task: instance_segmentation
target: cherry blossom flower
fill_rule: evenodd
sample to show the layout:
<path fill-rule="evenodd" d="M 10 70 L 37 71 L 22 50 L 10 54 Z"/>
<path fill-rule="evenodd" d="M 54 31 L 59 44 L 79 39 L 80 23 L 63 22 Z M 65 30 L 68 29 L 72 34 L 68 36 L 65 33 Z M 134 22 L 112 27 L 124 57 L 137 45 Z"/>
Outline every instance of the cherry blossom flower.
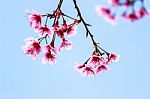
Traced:
<path fill-rule="evenodd" d="M 89 77 L 90 75 L 94 75 L 95 77 L 95 73 L 93 69 L 89 67 L 85 67 L 81 73 L 83 76 Z"/>
<path fill-rule="evenodd" d="M 91 75 L 97 76 L 95 74 L 94 68 L 90 67 L 90 65 L 86 63 L 82 64 L 84 65 L 78 65 L 74 67 L 75 70 L 79 72 L 80 72 L 81 75 L 88 77 Z"/>
<path fill-rule="evenodd" d="M 133 22 L 134 21 L 138 20 L 139 18 L 135 12 L 133 12 L 128 15 L 125 13 L 123 13 L 122 17 L 129 20 Z"/>
<path fill-rule="evenodd" d="M 111 15 L 105 18 L 106 22 L 111 23 L 109 24 L 115 25 L 116 23 L 115 19 L 116 21 L 115 16 L 116 15 Z"/>
<path fill-rule="evenodd" d="M 120 56 L 114 53 L 108 53 L 108 56 L 106 64 L 108 64 L 113 61 L 116 62 L 118 62 L 120 57 Z"/>
<path fill-rule="evenodd" d="M 41 37 L 45 37 L 43 36 L 47 35 L 51 37 L 52 37 L 54 31 L 53 28 L 48 28 L 47 25 L 43 26 L 42 26 L 35 31 L 39 32 L 39 36 Z"/>
<path fill-rule="evenodd" d="M 24 51 L 24 53 L 30 56 L 33 56 L 31 57 L 35 60 L 40 52 L 41 52 L 41 47 L 38 41 L 31 37 L 30 37 L 26 39 L 25 40 L 26 45 L 22 47 Z"/>
<path fill-rule="evenodd" d="M 30 25 L 32 27 L 36 29 L 40 27 L 41 25 L 41 20 L 42 16 L 37 12 L 33 10 L 31 12 L 27 13 Z"/>
<path fill-rule="evenodd" d="M 51 64 L 52 64 L 56 63 L 56 59 L 54 55 L 49 51 L 47 52 L 46 52 L 42 60 L 42 64 L 44 64 L 45 65 L 48 61 L 50 65 Z"/>
<path fill-rule="evenodd" d="M 64 38 L 65 34 L 69 37 L 75 36 L 74 35 L 78 32 L 76 31 L 77 29 L 77 25 L 72 23 L 70 24 L 68 23 L 67 25 L 66 21 L 63 21 L 63 24 L 59 26 L 57 26 L 59 25 L 55 26 L 55 31 L 60 38 Z M 69 25 L 68 26 L 68 24 L 69 24 Z"/>
<path fill-rule="evenodd" d="M 85 64 L 81 65 L 78 65 L 74 67 L 75 70 L 81 72 L 85 66 Z"/>
<path fill-rule="evenodd" d="M 50 45 L 45 45 L 43 48 L 43 50 L 45 53 L 50 51 L 54 53 L 54 54 L 58 54 L 58 52 L 56 48 L 54 46 Z"/>
<path fill-rule="evenodd" d="M 76 36 L 78 25 L 74 24 L 75 25 L 71 25 L 67 30 L 66 34 L 70 37 L 74 36 L 75 34 Z"/>
<path fill-rule="evenodd" d="M 72 48 L 72 42 L 67 40 L 63 38 L 62 41 L 61 45 L 59 47 L 59 51 L 61 51 L 64 47 L 67 51 L 68 50 Z"/>
<path fill-rule="evenodd" d="M 56 31 L 57 35 L 61 38 L 63 39 L 65 35 L 63 31 L 61 30 L 63 29 L 58 29 L 60 30 Z"/>
<path fill-rule="evenodd" d="M 105 7 L 99 6 L 98 10 L 99 8 L 99 13 L 106 16 L 110 16 L 111 12 L 111 10 L 110 9 Z"/>
<path fill-rule="evenodd" d="M 146 10 L 143 6 L 139 11 L 138 14 L 139 18 L 141 18 L 145 16 L 146 15 L 150 15 L 150 11 Z"/>
<path fill-rule="evenodd" d="M 63 23 L 63 24 L 59 26 L 57 24 L 55 27 L 55 31 L 60 38 L 64 38 L 65 33 L 68 27 L 68 26 L 64 20 Z"/>
<path fill-rule="evenodd" d="M 43 64 L 46 64 L 48 61 L 50 64 L 53 64 L 56 63 L 56 59 L 55 56 L 56 54 L 58 54 L 58 52 L 56 48 L 54 47 L 54 41 L 51 42 L 49 45 L 46 45 L 43 47 L 43 50 L 45 54 L 45 56 L 43 57 L 42 62 Z M 53 54 L 53 53 L 55 53 Z M 55 54 L 55 55 L 54 54 Z"/>
<path fill-rule="evenodd" d="M 64 32 L 66 31 L 67 27 L 67 25 L 65 21 L 63 19 L 63 24 L 61 25 L 59 25 L 57 21 L 54 26 L 53 27 L 53 28 L 55 32 L 60 38 L 64 38 Z"/>
<path fill-rule="evenodd" d="M 124 3 L 125 7 L 130 7 L 133 3 L 133 1 L 131 0 L 126 0 L 125 5 Z"/>
<path fill-rule="evenodd" d="M 92 55 L 89 61 L 89 63 L 95 67 L 99 66 L 97 65 L 101 65 L 105 64 L 105 59 L 103 57 L 95 55 Z"/>
<path fill-rule="evenodd" d="M 108 2 L 114 6 L 120 5 L 119 4 L 120 0 L 108 0 Z"/>
<path fill-rule="evenodd" d="M 96 75 L 100 73 L 102 71 L 107 71 L 108 69 L 108 67 L 104 65 L 100 65 L 96 70 L 96 72 L 95 70 Z"/>
<path fill-rule="evenodd" d="M 112 13 L 110 9 L 109 8 L 98 5 L 97 7 L 96 5 L 96 10 L 98 14 L 99 15 L 104 17 L 105 21 L 111 23 L 111 24 L 115 24 L 115 15 L 113 14 Z"/>

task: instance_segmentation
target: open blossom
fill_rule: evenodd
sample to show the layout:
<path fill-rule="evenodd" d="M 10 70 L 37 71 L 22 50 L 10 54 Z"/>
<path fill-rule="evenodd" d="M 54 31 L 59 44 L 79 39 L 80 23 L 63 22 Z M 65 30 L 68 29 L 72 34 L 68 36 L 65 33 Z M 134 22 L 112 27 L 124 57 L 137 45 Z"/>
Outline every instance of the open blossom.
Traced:
<path fill-rule="evenodd" d="M 103 57 L 95 55 L 92 55 L 89 61 L 92 66 L 93 64 L 95 68 L 96 66 L 105 64 L 105 59 Z"/>
<path fill-rule="evenodd" d="M 40 52 L 41 52 L 41 47 L 38 41 L 31 37 L 30 37 L 26 39 L 25 40 L 26 45 L 22 47 L 24 51 L 24 53 L 30 56 L 33 56 L 31 57 L 35 60 Z"/>
<path fill-rule="evenodd" d="M 69 27 L 66 32 L 66 34 L 70 37 L 74 36 L 77 32 L 78 25 L 75 24 L 70 26 Z"/>
<path fill-rule="evenodd" d="M 115 6 L 119 5 L 120 1 L 121 0 L 108 0 L 108 2 L 114 6 Z"/>
<path fill-rule="evenodd" d="M 98 10 L 101 15 L 110 16 L 111 12 L 112 11 L 108 8 L 100 6 L 96 6 L 98 7 Z"/>
<path fill-rule="evenodd" d="M 64 48 L 68 50 L 72 48 L 72 42 L 65 39 L 62 39 L 62 42 L 60 46 L 59 47 L 59 51 L 60 51 Z"/>
<path fill-rule="evenodd" d="M 56 63 L 56 60 L 55 55 L 59 53 L 58 52 L 56 48 L 54 46 L 54 41 L 52 41 L 49 45 L 45 45 L 43 48 L 43 50 L 45 54 L 42 60 L 42 63 L 45 64 L 48 62 L 51 64 Z"/>
<path fill-rule="evenodd" d="M 85 64 L 81 65 L 78 65 L 73 68 L 81 73 L 81 75 L 89 77 L 90 75 L 94 75 L 95 77 L 95 72 L 94 71 L 89 65 Z"/>
<path fill-rule="evenodd" d="M 63 29 L 58 29 L 60 30 L 55 31 L 58 36 L 58 37 L 63 38 L 64 38 L 65 34 L 64 35 L 65 32 L 61 30 Z"/>
<path fill-rule="evenodd" d="M 111 9 L 109 9 L 109 8 L 98 5 L 97 7 L 96 5 L 96 10 L 98 14 L 99 15 L 104 17 L 105 21 L 111 23 L 111 24 L 115 24 L 115 16 L 116 15 L 112 14 Z"/>
<path fill-rule="evenodd" d="M 65 20 L 63 20 L 63 24 L 60 25 L 56 24 L 54 26 L 55 33 L 61 38 L 64 38 L 66 30 L 67 30 L 68 26 L 69 25 L 67 25 Z"/>
<path fill-rule="evenodd" d="M 54 31 L 53 28 L 48 28 L 47 25 L 43 26 L 42 26 L 35 31 L 39 32 L 39 36 L 41 37 L 45 37 L 43 36 L 47 35 L 51 37 L 52 37 Z"/>
<path fill-rule="evenodd" d="M 75 70 L 81 72 L 82 70 L 85 66 L 85 64 L 81 65 L 78 65 L 74 67 Z"/>
<path fill-rule="evenodd" d="M 95 77 L 95 73 L 94 70 L 90 67 L 86 66 L 88 67 L 85 67 L 81 73 L 84 77 L 85 76 L 89 77 L 90 75 L 94 75 Z"/>
<path fill-rule="evenodd" d="M 108 67 L 104 65 L 100 65 L 100 67 L 99 65 L 95 71 L 96 74 L 98 74 L 102 71 L 107 71 L 108 69 Z"/>
<path fill-rule="evenodd" d="M 56 59 L 55 56 L 50 52 L 52 51 L 47 51 L 49 52 L 46 52 L 42 60 L 42 64 L 44 64 L 44 65 L 48 62 L 50 63 L 48 64 L 52 64 L 56 63 Z"/>
<path fill-rule="evenodd" d="M 138 13 L 139 17 L 140 18 L 144 17 L 146 15 L 150 15 L 150 11 L 145 9 L 143 6 L 139 11 Z"/>
<path fill-rule="evenodd" d="M 105 18 L 106 22 L 111 23 L 109 24 L 115 25 L 115 15 L 111 15 Z"/>
<path fill-rule="evenodd" d="M 134 12 L 131 13 L 127 15 L 126 13 L 123 13 L 122 17 L 131 21 L 135 21 L 139 19 L 138 15 Z"/>
<path fill-rule="evenodd" d="M 55 30 L 55 31 L 60 38 L 64 38 L 65 34 L 66 35 L 69 37 L 75 36 L 74 35 L 78 32 L 76 31 L 77 29 L 77 25 L 72 23 L 70 24 L 68 23 L 67 25 L 66 21 L 63 21 L 63 24 L 58 26 L 59 25 L 54 26 Z"/>
<path fill-rule="evenodd" d="M 108 53 L 108 56 L 106 64 L 108 64 L 113 61 L 116 62 L 118 62 L 120 57 L 120 56 L 114 53 Z"/>
<path fill-rule="evenodd" d="M 104 65 L 92 66 L 88 63 L 87 64 L 79 65 L 75 66 L 74 69 L 79 72 L 82 73 L 80 74 L 84 76 L 88 76 L 88 77 L 92 75 L 95 76 L 99 74 L 99 73 L 103 71 L 107 71 L 108 69 L 107 65 L 103 64 Z"/>
<path fill-rule="evenodd" d="M 59 53 L 58 52 L 57 50 L 54 46 L 48 45 L 47 45 L 43 47 L 43 50 L 45 53 L 50 51 L 54 53 L 55 54 Z"/>
<path fill-rule="evenodd" d="M 55 27 L 55 31 L 57 35 L 61 38 L 64 38 L 65 34 L 66 31 L 68 27 L 67 24 L 63 24 L 59 26 L 57 24 Z"/>
<path fill-rule="evenodd" d="M 37 12 L 33 10 L 31 12 L 27 13 L 29 20 L 30 26 L 36 29 L 40 27 L 41 26 L 41 22 L 42 16 Z"/>

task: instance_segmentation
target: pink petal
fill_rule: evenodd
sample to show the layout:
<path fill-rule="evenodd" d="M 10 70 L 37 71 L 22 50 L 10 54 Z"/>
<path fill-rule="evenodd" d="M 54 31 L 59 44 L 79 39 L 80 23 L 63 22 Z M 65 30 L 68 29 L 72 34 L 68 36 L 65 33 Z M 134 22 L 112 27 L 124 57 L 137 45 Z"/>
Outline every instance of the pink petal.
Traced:
<path fill-rule="evenodd" d="M 47 60 L 44 56 L 42 59 L 42 64 L 45 65 L 46 65 L 47 61 Z"/>

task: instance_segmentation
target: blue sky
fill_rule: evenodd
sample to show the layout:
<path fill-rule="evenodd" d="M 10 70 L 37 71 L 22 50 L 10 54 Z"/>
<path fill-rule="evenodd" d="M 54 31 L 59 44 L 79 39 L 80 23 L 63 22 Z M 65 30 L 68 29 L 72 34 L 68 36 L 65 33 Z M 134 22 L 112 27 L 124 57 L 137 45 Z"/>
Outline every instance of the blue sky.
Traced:
<path fill-rule="evenodd" d="M 18 0 L 1 0 L 0 3 L 0 99 L 150 99 L 150 79 L 149 74 L 150 66 L 149 62 L 150 50 L 150 27 L 149 29 L 150 21 L 150 17 L 146 17 L 143 19 L 136 22 L 132 23 L 128 21 L 118 18 L 118 23 L 116 26 L 112 26 L 104 21 L 101 17 L 97 16 L 95 10 L 94 6 L 101 3 L 105 3 L 104 1 L 98 0 L 86 0 L 86 2 L 83 0 L 77 0 L 82 12 L 85 19 L 88 22 L 93 25 L 91 28 L 92 33 L 95 35 L 95 39 L 100 42 L 101 46 L 107 50 L 112 51 L 118 53 L 121 57 L 119 63 L 114 63 L 110 65 L 110 71 L 102 73 L 95 78 L 93 77 L 87 78 L 82 76 L 77 72 L 73 68 L 76 62 L 81 63 L 85 61 L 91 54 L 92 50 L 92 46 L 90 40 L 85 38 L 85 33 L 84 29 L 81 24 L 78 30 L 78 34 L 70 39 L 73 43 L 73 49 L 69 51 L 63 51 L 58 58 L 57 64 L 52 66 L 48 64 L 42 66 L 41 62 L 42 55 L 35 61 L 32 60 L 31 57 L 25 56 L 21 48 L 22 45 L 24 45 L 24 38 L 31 36 L 36 37 L 37 35 L 29 26 L 27 18 L 24 11 L 27 9 L 34 9 L 39 12 L 43 13 L 50 12 L 55 8 L 58 0 L 26 0 L 22 1 Z M 76 15 L 71 0 L 64 0 L 63 9 L 67 14 Z M 150 6 L 150 2 L 146 2 L 148 7 Z"/>

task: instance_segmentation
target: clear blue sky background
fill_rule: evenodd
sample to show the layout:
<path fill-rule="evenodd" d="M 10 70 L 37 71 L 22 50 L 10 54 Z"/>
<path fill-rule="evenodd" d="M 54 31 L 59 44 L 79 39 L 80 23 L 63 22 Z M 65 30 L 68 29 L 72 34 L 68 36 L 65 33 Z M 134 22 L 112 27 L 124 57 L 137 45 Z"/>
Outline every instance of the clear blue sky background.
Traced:
<path fill-rule="evenodd" d="M 42 13 L 51 12 L 56 6 L 58 0 L 1 0 L 0 3 L 0 99 L 150 99 L 150 62 L 150 17 L 146 17 L 138 22 L 132 23 L 124 20 L 118 17 L 119 22 L 116 26 L 112 26 L 108 24 L 100 17 L 96 15 L 94 7 L 95 5 L 100 3 L 105 4 L 103 0 L 77 0 L 85 19 L 94 26 L 90 29 L 95 36 L 95 39 L 100 42 L 101 46 L 102 46 L 109 51 L 112 51 L 120 54 L 121 58 L 118 63 L 114 63 L 110 66 L 110 70 L 101 74 L 95 78 L 91 77 L 89 78 L 83 77 L 77 72 L 73 68 L 76 62 L 81 63 L 85 61 L 92 51 L 92 47 L 90 43 L 89 39 L 85 39 L 85 32 L 81 24 L 79 27 L 78 32 L 76 36 L 70 39 L 74 43 L 72 51 L 63 51 L 58 58 L 57 64 L 52 66 L 48 64 L 43 66 L 41 63 L 42 54 L 37 61 L 33 61 L 30 57 L 25 56 L 21 48 L 22 45 L 24 45 L 24 38 L 31 36 L 37 36 L 29 26 L 27 18 L 25 14 L 24 10 L 29 9 L 34 9 Z M 72 15 L 76 15 L 72 4 L 72 0 L 64 0 L 63 9 L 67 13 Z M 147 0 L 147 7 L 150 7 L 150 2 Z"/>

